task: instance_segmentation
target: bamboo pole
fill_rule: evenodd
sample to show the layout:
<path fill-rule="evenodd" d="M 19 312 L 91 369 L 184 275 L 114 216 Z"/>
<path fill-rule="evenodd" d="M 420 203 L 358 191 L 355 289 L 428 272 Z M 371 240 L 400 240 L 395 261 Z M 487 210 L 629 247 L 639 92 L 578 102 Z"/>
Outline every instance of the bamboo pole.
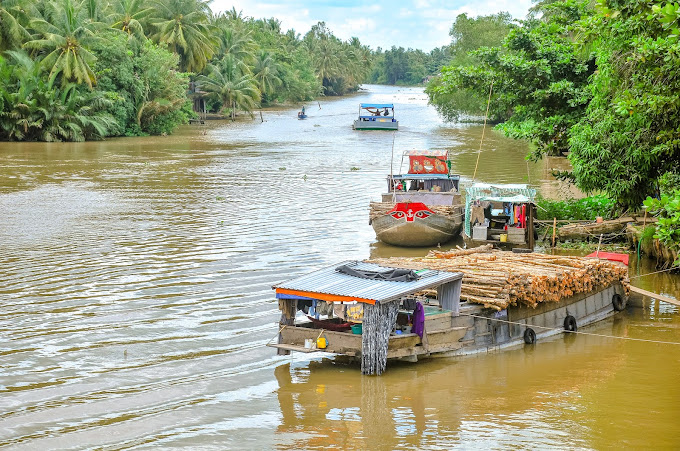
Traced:
<path fill-rule="evenodd" d="M 557 223 L 556 216 L 554 219 L 553 226 L 552 243 L 552 247 L 555 247 L 556 231 L 556 221 Z"/>

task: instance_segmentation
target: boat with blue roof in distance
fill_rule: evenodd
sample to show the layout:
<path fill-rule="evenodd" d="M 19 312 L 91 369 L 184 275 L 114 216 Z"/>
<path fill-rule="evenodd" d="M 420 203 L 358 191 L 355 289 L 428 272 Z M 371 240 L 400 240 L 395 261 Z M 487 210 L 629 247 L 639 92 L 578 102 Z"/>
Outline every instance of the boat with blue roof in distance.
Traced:
<path fill-rule="evenodd" d="M 447 150 L 410 150 L 403 153 L 409 158 L 409 167 L 407 174 L 388 175 L 387 181 L 388 192 L 382 194 L 381 202 L 370 202 L 370 222 L 375 231 L 377 239 L 391 245 L 409 247 L 418 247 L 433 246 L 447 242 L 460 233 L 463 222 L 463 205 L 459 191 L 460 175 L 451 174 Z"/>
<path fill-rule="evenodd" d="M 359 115 L 358 119 L 353 122 L 353 129 L 358 130 L 398 130 L 398 122 L 394 116 L 394 104 L 370 103 L 362 103 L 360 106 Z"/>

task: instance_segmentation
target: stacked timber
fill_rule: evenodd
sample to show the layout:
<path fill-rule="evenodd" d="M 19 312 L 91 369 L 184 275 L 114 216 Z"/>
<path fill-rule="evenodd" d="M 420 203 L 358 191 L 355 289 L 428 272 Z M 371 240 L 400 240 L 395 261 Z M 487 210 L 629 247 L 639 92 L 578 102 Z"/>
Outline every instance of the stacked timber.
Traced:
<path fill-rule="evenodd" d="M 450 217 L 452 219 L 460 218 L 461 214 L 460 206 L 456 205 L 429 205 L 426 207 L 439 215 Z M 370 202 L 370 211 L 369 218 L 373 220 L 386 214 L 394 208 L 395 204 L 391 202 Z"/>
<path fill-rule="evenodd" d="M 390 267 L 417 269 L 431 269 L 464 273 L 461 292 L 461 299 L 473 303 L 481 304 L 488 308 L 501 310 L 513 305 L 521 304 L 535 308 L 540 302 L 556 302 L 577 294 L 598 291 L 618 282 L 622 284 L 628 295 L 629 289 L 628 268 L 613 262 L 584 257 L 560 256 L 532 253 L 522 254 L 493 250 L 487 246 L 479 248 L 446 252 L 431 251 L 426 257 L 412 258 L 393 258 L 373 260 L 373 262 Z"/>

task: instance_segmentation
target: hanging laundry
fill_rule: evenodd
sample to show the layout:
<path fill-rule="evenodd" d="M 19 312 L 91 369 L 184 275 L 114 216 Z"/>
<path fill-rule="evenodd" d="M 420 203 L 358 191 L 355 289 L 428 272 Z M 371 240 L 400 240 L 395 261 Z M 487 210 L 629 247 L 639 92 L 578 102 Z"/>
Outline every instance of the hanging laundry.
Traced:
<path fill-rule="evenodd" d="M 335 302 L 333 306 L 333 308 L 335 316 L 344 320 L 346 319 L 345 311 L 345 307 L 346 307 L 343 303 L 339 302 Z"/>
<path fill-rule="evenodd" d="M 312 304 L 308 311 L 308 315 L 317 318 L 315 319 L 319 319 L 319 315 L 316 309 L 317 305 L 317 300 L 312 300 Z"/>
<path fill-rule="evenodd" d="M 364 314 L 363 309 L 363 303 L 356 303 L 358 304 L 347 305 L 345 310 L 346 320 L 353 322 L 362 322 Z"/>
<path fill-rule="evenodd" d="M 316 306 L 316 312 L 321 315 L 326 315 L 330 317 L 332 317 L 333 313 L 333 305 L 330 303 L 323 301 L 319 301 Z"/>
<path fill-rule="evenodd" d="M 421 303 L 417 301 L 413 316 L 413 321 L 412 332 L 418 335 L 422 338 L 423 336 L 425 319 L 424 314 L 424 309 Z"/>

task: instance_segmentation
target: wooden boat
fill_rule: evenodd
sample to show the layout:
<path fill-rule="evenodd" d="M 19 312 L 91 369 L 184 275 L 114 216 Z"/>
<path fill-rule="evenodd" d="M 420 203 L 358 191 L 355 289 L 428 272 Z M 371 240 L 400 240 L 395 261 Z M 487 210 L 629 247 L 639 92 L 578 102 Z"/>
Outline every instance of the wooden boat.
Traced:
<path fill-rule="evenodd" d="M 363 374 L 382 374 L 389 360 L 404 360 L 414 362 L 426 357 L 463 355 L 490 352 L 514 346 L 532 345 L 542 338 L 566 332 L 577 332 L 577 328 L 608 318 L 626 307 L 629 290 L 626 267 L 609 261 L 574 257 L 573 266 L 569 267 L 568 257 L 506 252 L 486 253 L 482 256 L 466 254 L 469 250 L 462 252 L 461 258 L 428 256 L 420 259 L 392 259 L 376 262 L 346 262 L 321 269 L 275 285 L 281 316 L 278 341 L 268 345 L 279 349 L 279 354 L 288 354 L 292 351 L 330 353 L 360 360 Z M 333 303 L 332 310 L 363 306 L 362 334 L 319 328 L 305 317 L 299 322 L 296 314 L 299 302 Z M 488 273 L 497 273 L 509 265 L 518 267 L 499 278 L 481 277 L 479 261 L 488 262 Z M 401 268 L 412 276 L 407 280 L 375 279 L 370 274 L 386 274 Z M 463 268 L 460 272 L 437 269 L 442 267 Z M 497 297 L 489 297 L 494 288 L 498 288 Z"/>
<path fill-rule="evenodd" d="M 525 248 L 533 250 L 535 242 L 534 229 L 535 208 L 534 199 L 537 192 L 524 184 L 492 184 L 478 183 L 466 188 L 465 213 L 465 221 L 462 235 L 466 244 L 470 247 L 491 244 L 498 248 L 509 250 L 515 248 Z"/>
<path fill-rule="evenodd" d="M 458 189 L 460 177 L 449 173 L 449 164 L 446 151 L 436 151 L 411 150 L 404 153 L 409 159 L 409 170 L 407 174 L 387 176 L 388 193 L 382 194 L 381 202 L 370 202 L 370 223 L 375 230 L 377 239 L 391 245 L 409 247 L 424 247 L 445 243 L 460 233 L 463 221 L 463 207 Z"/>
<path fill-rule="evenodd" d="M 394 116 L 394 104 L 361 103 L 360 106 L 359 115 L 358 119 L 353 122 L 353 129 L 358 130 L 398 130 L 398 122 Z"/>

